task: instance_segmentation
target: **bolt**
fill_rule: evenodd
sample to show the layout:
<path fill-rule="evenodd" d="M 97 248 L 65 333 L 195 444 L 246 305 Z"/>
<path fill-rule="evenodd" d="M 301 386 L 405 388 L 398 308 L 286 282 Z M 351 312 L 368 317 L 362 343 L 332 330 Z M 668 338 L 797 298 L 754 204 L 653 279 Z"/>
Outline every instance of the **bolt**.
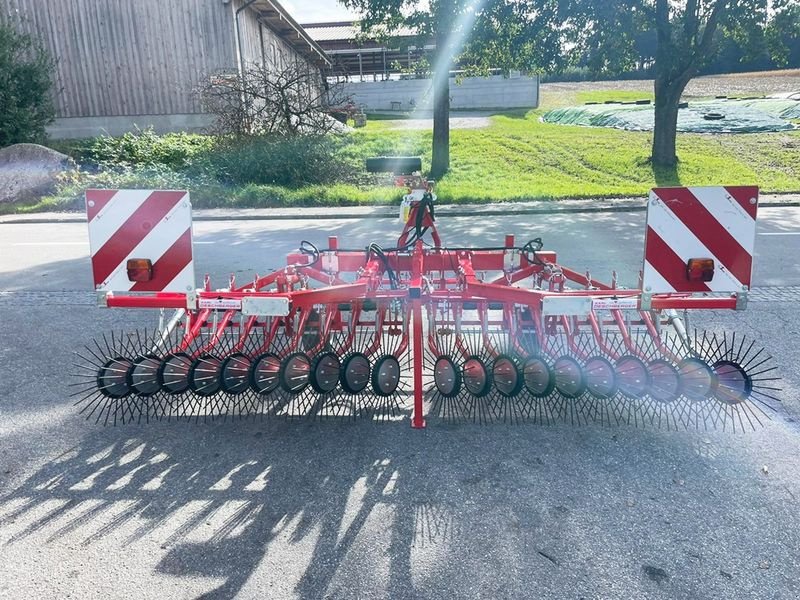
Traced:
<path fill-rule="evenodd" d="M 95 202 L 93 200 L 89 200 L 87 203 L 89 207 L 93 207 L 95 206 Z"/>
<path fill-rule="evenodd" d="M 748 290 L 748 286 L 747 285 L 743 285 L 742 288 L 743 291 L 747 291 Z"/>
<path fill-rule="evenodd" d="M 653 290 L 652 289 L 651 286 L 646 286 L 645 291 L 649 292 Z"/>
<path fill-rule="evenodd" d="M 753 205 L 755 205 L 757 202 L 757 198 L 751 198 L 750 200 L 750 204 Z"/>

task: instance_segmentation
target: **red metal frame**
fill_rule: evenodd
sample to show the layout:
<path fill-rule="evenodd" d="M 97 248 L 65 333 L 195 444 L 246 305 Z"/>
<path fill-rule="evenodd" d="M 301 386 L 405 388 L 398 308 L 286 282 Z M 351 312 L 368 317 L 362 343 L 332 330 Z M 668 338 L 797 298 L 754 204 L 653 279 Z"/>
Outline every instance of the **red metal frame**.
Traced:
<path fill-rule="evenodd" d="M 563 333 L 577 356 L 581 351 L 573 343 L 580 332 L 588 332 L 612 359 L 620 354 L 609 347 L 602 330 L 610 326 L 620 333 L 630 354 L 639 354 L 630 338 L 629 323 L 640 325 L 654 338 L 658 338 L 658 311 L 685 309 L 737 309 L 737 297 L 714 297 L 686 294 L 659 294 L 649 297 L 649 311 L 641 309 L 642 289 L 617 289 L 615 274 L 610 285 L 558 264 L 555 252 L 541 250 L 530 256 L 515 246 L 514 236 L 507 236 L 503 247 L 492 249 L 446 248 L 441 245 L 435 223 L 428 213 L 420 221 L 430 229 L 435 246 L 426 248 L 421 240 L 405 247 L 420 206 L 414 205 L 397 249 L 385 251 L 385 260 L 365 251 L 342 250 L 334 236 L 318 254 L 289 253 L 285 268 L 235 288 L 233 281 L 227 290 L 212 290 L 207 278 L 203 289 L 190 293 L 107 294 L 104 301 L 108 307 L 186 309 L 186 324 L 180 350 L 188 348 L 202 334 L 209 335 L 200 352 L 209 351 L 235 323 L 242 328 L 241 339 L 234 346 L 235 352 L 242 349 L 245 337 L 256 328 L 265 329 L 265 349 L 281 329 L 290 341 L 287 354 L 298 345 L 312 308 L 325 307 L 325 318 L 317 320 L 321 339 L 333 331 L 344 331 L 349 325 L 339 305 L 346 304 L 351 313 L 347 346 L 351 345 L 356 324 L 374 326 L 377 335 L 368 353 L 376 352 L 380 346 L 380 332 L 391 329 L 403 337 L 398 356 L 411 347 L 414 402 L 412 427 L 424 428 L 423 401 L 424 312 L 441 310 L 446 327 L 457 322 L 483 328 L 487 351 L 496 355 L 486 328 L 501 324 L 507 331 L 524 322 L 533 328 L 543 351 L 548 351 L 551 333 Z M 593 310 L 581 317 L 543 316 L 543 303 L 548 297 L 604 299 L 638 299 L 635 319 L 626 321 L 620 310 L 610 310 L 606 320 Z M 290 307 L 289 315 L 272 317 L 238 316 L 236 306 L 243 298 L 286 298 Z M 389 307 L 398 301 L 405 303 L 403 320 L 411 318 L 410 331 L 400 321 L 389 318 Z M 367 302 L 375 304 L 375 320 L 364 321 Z M 213 320 L 213 302 L 224 305 L 221 318 Z M 463 320 L 465 311 L 475 308 L 478 319 Z M 428 345 L 437 353 L 435 336 L 430 331 Z M 456 347 L 464 354 L 463 340 L 457 337 Z M 322 283 L 322 287 L 312 287 L 311 282 Z M 496 316 L 497 304 L 503 310 Z"/>

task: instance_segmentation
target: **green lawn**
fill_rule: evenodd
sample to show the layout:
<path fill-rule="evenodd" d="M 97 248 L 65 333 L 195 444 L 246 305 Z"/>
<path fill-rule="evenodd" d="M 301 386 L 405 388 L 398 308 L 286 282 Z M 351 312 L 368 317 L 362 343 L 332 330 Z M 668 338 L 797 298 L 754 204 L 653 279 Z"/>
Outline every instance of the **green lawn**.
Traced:
<path fill-rule="evenodd" d="M 800 192 L 800 131 L 768 134 L 724 135 L 680 134 L 678 140 L 679 165 L 677 169 L 654 169 L 648 160 L 652 134 L 601 128 L 588 128 L 539 123 L 538 118 L 542 111 L 537 109 L 523 116 L 494 115 L 490 128 L 451 131 L 451 172 L 436 186 L 440 201 L 453 203 L 568 198 L 640 196 L 656 185 L 758 184 L 764 192 Z M 366 142 L 376 136 L 392 135 L 404 146 L 423 148 L 426 163 L 430 160 L 430 133 L 387 131 L 385 123 L 379 122 L 356 134 Z M 610 97 L 616 100 L 644 99 L 641 91 L 627 94 L 593 94 L 592 102 Z"/>
<path fill-rule="evenodd" d="M 800 130 L 780 133 L 725 135 L 680 134 L 678 140 L 679 166 L 672 170 L 655 170 L 648 161 L 652 134 L 540 123 L 539 116 L 553 106 L 610 100 L 636 100 L 648 98 L 647 92 L 616 91 L 545 94 L 542 107 L 534 111 L 511 111 L 493 116 L 489 127 L 478 129 L 458 129 L 451 131 L 451 171 L 435 187 L 441 203 L 471 203 L 541 199 L 644 196 L 655 185 L 757 184 L 765 193 L 800 192 Z M 91 186 L 114 187 L 189 187 L 196 207 L 264 207 L 268 206 L 384 204 L 398 202 L 402 191 L 388 184 L 362 177 L 359 183 L 335 183 L 294 188 L 256 184 L 222 185 L 210 174 L 199 178 L 165 169 L 143 172 L 128 169 L 123 173 L 101 173 L 71 178 L 62 184 L 59 193 L 21 211 L 34 211 L 77 208 L 83 188 Z M 397 129 L 384 120 L 371 120 L 364 129 L 355 130 L 337 152 L 353 174 L 361 171 L 365 157 L 384 154 L 422 155 L 425 168 L 430 164 L 431 132 Z"/>

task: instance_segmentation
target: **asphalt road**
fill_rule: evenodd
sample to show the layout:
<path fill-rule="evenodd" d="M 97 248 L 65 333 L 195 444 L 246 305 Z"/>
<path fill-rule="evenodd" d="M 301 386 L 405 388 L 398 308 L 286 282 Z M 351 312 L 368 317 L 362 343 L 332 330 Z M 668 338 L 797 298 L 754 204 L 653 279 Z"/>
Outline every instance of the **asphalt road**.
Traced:
<path fill-rule="evenodd" d="M 431 423 L 426 431 L 411 431 L 407 423 L 242 421 L 199 424 L 171 423 L 105 428 L 82 420 L 67 395 L 72 350 L 105 330 L 154 324 L 154 315 L 94 308 L 84 224 L 0 225 L 0 583 L 0 598 L 327 598 L 797 598 L 800 594 L 800 414 L 799 328 L 795 308 L 800 286 L 800 208 L 769 208 L 761 210 L 753 300 L 745 313 L 709 312 L 695 316 L 695 326 L 756 336 L 775 357 L 783 378 L 782 406 L 763 427 L 748 433 L 658 431 L 624 426 L 522 426 Z M 496 244 L 509 231 L 521 240 L 541 235 L 564 263 L 604 279 L 614 267 L 624 282 L 633 283 L 641 262 L 643 213 L 453 218 L 439 225 L 449 244 Z M 370 241 L 390 244 L 397 222 L 383 219 L 361 220 L 197 223 L 195 229 L 197 264 L 222 286 L 232 270 L 240 280 L 281 265 L 281 256 L 303 239 L 322 244 L 328 235 L 339 235 L 344 246 L 363 247 Z"/>

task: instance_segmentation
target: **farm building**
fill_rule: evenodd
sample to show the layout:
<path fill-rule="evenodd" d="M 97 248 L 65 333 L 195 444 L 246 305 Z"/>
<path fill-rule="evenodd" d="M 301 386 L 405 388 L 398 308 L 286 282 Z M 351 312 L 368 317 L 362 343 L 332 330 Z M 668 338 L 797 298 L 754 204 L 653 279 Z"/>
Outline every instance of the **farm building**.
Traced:
<path fill-rule="evenodd" d="M 234 73 L 254 63 L 278 70 L 292 61 L 299 61 L 300 65 L 319 71 L 330 64 L 325 52 L 276 0 L 74 0 L 53 2 L 44 0 L 1 0 L 0 19 L 38 38 L 58 61 L 54 90 L 57 118 L 50 130 L 51 137 L 72 138 L 93 136 L 105 132 L 116 135 L 137 127 L 152 127 L 159 132 L 179 130 L 202 130 L 213 118 L 204 111 L 196 90 L 211 77 L 220 73 Z"/>
<path fill-rule="evenodd" d="M 309 35 L 321 46 L 331 60 L 330 75 L 344 77 L 351 81 L 378 80 L 388 79 L 391 73 L 395 72 L 397 64 L 408 69 L 427 52 L 434 50 L 435 46 L 432 39 L 421 44 L 413 30 L 404 27 L 394 32 L 389 43 L 362 35 L 359 24 L 352 21 L 310 23 L 302 25 Z"/>
<path fill-rule="evenodd" d="M 329 76 L 343 82 L 340 92 L 368 112 L 429 110 L 432 99 L 432 83 L 427 74 L 413 74 L 415 65 L 424 57 L 429 57 L 436 47 L 432 39 L 420 39 L 412 29 L 400 28 L 387 40 L 363 35 L 358 23 L 348 21 L 303 24 L 303 28 L 324 50 L 332 62 L 327 72 Z M 450 105 L 453 110 L 535 108 L 539 103 L 539 76 L 513 72 L 504 76 L 498 69 L 489 77 L 462 77 L 450 83 Z"/>

